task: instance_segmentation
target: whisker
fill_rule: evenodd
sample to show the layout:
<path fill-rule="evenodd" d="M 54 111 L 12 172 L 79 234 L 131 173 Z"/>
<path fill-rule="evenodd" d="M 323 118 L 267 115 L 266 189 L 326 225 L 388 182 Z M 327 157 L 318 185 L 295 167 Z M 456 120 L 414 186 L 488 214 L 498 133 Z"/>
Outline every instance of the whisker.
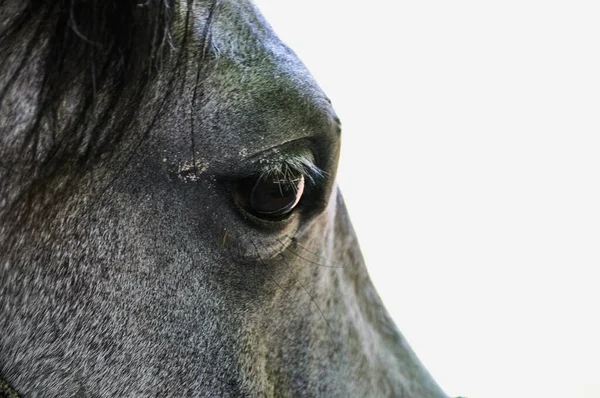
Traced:
<path fill-rule="evenodd" d="M 260 322 L 262 328 L 266 330 L 273 330 L 273 325 L 277 319 L 273 313 L 266 312 L 266 317 L 261 317 Z M 236 246 L 241 257 L 241 244 L 239 243 L 240 237 L 239 235 L 234 234 L 230 236 L 229 242 L 237 242 Z M 287 333 L 282 333 L 277 336 L 281 338 L 291 344 L 291 346 L 295 346 L 298 342 L 290 337 L 289 337 Z M 298 300 L 293 298 L 274 278 L 269 275 L 271 279 L 277 286 L 280 289 L 290 298 L 292 303 L 296 303 Z M 251 242 L 254 247 L 260 260 L 263 265 L 265 264 L 262 258 L 259 254 L 256 244 L 253 241 Z M 228 248 L 231 249 L 231 245 L 227 244 Z M 255 270 L 257 269 L 253 268 Z"/>
<path fill-rule="evenodd" d="M 221 237 L 220 247 L 222 248 L 227 244 L 228 240 L 228 235 L 229 233 L 227 229 L 225 227 L 222 232 Z"/>
<path fill-rule="evenodd" d="M 333 332 L 329 322 L 325 316 L 324 313 L 314 298 L 305 286 L 299 279 L 291 266 L 288 262 L 283 252 L 279 254 L 290 271 L 294 279 L 302 288 L 306 293 L 311 300 L 315 305 L 321 315 L 327 326 L 330 332 Z"/>
<path fill-rule="evenodd" d="M 289 247 L 285 247 L 285 251 L 286 250 L 303 260 L 308 262 L 308 263 L 322 267 L 329 268 L 343 268 L 343 266 L 340 266 L 324 264 L 319 263 L 306 258 L 303 256 L 297 253 L 290 248 Z M 295 244 L 317 257 L 324 258 L 315 254 L 301 246 L 293 239 L 289 239 L 294 242 L 295 242 Z M 285 245 L 279 238 L 277 240 L 283 245 L 281 246 L 285 246 Z"/>
<path fill-rule="evenodd" d="M 218 0 L 216 0 L 210 8 L 205 24 L 201 45 L 201 51 L 196 72 L 195 82 L 190 105 L 190 141 L 194 174 L 197 179 L 199 174 L 198 169 L 198 163 L 196 157 L 196 149 L 194 125 L 194 114 L 195 116 L 194 108 L 197 102 L 198 96 L 203 96 L 205 93 L 199 93 L 198 87 L 199 88 L 201 77 L 201 73 L 203 70 L 202 66 L 207 55 L 207 43 L 210 42 L 211 27 L 216 9 L 218 5 Z"/>
<path fill-rule="evenodd" d="M 284 294 L 288 296 L 292 301 L 297 301 L 276 281 L 267 271 L 266 275 L 284 292 Z M 266 264 L 262 258 L 254 241 L 251 241 L 251 243 L 254 247 L 256 251 L 258 257 L 262 265 L 263 264 L 266 268 Z"/>
<path fill-rule="evenodd" d="M 330 261 L 328 259 L 310 250 L 304 246 L 300 244 L 297 238 L 295 237 L 290 237 L 286 235 L 286 239 L 287 238 L 292 242 L 294 246 L 297 246 L 316 257 L 322 259 L 326 261 Z"/>

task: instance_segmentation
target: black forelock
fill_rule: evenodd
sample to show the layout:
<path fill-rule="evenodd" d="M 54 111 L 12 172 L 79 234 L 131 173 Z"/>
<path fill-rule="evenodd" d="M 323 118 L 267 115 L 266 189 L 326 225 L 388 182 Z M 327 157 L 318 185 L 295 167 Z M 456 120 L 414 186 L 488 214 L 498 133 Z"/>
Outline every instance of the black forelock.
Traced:
<path fill-rule="evenodd" d="M 11 14 L 11 10 L 6 11 L 9 21 L 0 31 L 0 53 L 8 54 L 16 51 L 15 47 L 25 48 L 24 56 L 17 60 L 20 64 L 15 68 L 4 63 L 16 61 L 8 56 L 0 60 L 0 71 L 12 70 L 11 76 L 4 76 L 4 84 L 0 89 L 0 104 L 4 106 L 5 95 L 20 81 L 22 71 L 30 61 L 32 50 L 45 41 L 40 70 L 42 75 L 37 98 L 35 121 L 28 130 L 23 145 L 35 156 L 39 139 L 36 135 L 42 122 L 61 131 L 52 131 L 57 146 L 62 140 L 73 141 L 75 132 L 86 119 L 98 92 L 108 91 L 113 99 L 117 99 L 128 85 L 136 85 L 141 89 L 156 66 L 160 65 L 168 39 L 173 10 L 173 0 L 149 0 L 141 4 L 131 0 L 31 0 L 19 6 L 20 10 Z M 60 126 L 55 124 L 57 106 L 76 82 L 79 86 L 76 110 L 70 122 Z M 113 110 L 110 99 L 104 110 L 107 115 Z M 101 123 L 102 115 L 96 121 Z"/>
<path fill-rule="evenodd" d="M 4 189 L 11 184 L 27 189 L 42 186 L 68 159 L 82 167 L 97 155 L 120 140 L 126 131 L 148 84 L 172 52 L 171 48 L 186 45 L 171 42 L 171 31 L 177 7 L 174 0 L 29 0 L 22 1 L 0 0 L 0 54 L 24 54 L 18 58 L 8 56 L 0 57 L 0 73 L 6 74 L 0 80 L 0 114 L 12 116 L 10 93 L 22 88 L 36 91 L 26 94 L 35 99 L 34 114 L 18 137 L 18 148 L 8 148 L 9 156 L 0 160 L 0 180 L 4 179 Z M 37 62 L 40 82 L 35 88 L 29 85 L 23 72 L 31 62 Z M 10 138 L 12 126 L 5 121 L 0 127 L 0 134 Z M 61 114 L 61 106 L 67 98 L 71 106 L 67 115 Z M 6 150 L 0 135 L 0 154 L 6 155 Z M 40 48 L 41 52 L 33 57 L 34 49 Z M 194 0 L 187 0 L 189 6 Z"/>

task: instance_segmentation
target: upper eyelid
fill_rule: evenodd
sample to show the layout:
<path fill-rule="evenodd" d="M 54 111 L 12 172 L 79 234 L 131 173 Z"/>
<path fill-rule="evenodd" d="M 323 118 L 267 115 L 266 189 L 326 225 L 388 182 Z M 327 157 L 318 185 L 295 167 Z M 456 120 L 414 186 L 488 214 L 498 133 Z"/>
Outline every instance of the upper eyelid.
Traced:
<path fill-rule="evenodd" d="M 281 145 L 275 146 L 237 160 L 234 167 L 229 170 L 229 177 L 249 177 L 255 175 L 264 175 L 278 173 L 286 167 L 299 171 L 308 176 L 312 183 L 324 179 L 330 174 L 318 166 L 318 148 L 313 141 L 305 138 L 301 138 L 287 142 Z"/>
<path fill-rule="evenodd" d="M 263 159 L 259 160 L 259 168 L 261 177 L 273 175 L 284 176 L 291 170 L 298 172 L 304 175 L 311 183 L 316 184 L 322 180 L 327 174 L 324 170 L 320 169 L 316 164 L 314 157 L 309 151 L 304 151 L 287 156 L 279 154 L 280 158 L 276 160 L 269 160 Z"/>

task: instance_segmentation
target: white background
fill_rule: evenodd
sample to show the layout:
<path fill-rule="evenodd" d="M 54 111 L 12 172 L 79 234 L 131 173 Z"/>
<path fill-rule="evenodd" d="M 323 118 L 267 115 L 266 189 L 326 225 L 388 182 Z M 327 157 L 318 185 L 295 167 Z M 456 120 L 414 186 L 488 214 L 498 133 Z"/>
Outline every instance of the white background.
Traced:
<path fill-rule="evenodd" d="M 539 397 L 600 398 L 600 1 L 425 1 L 259 0 L 258 5 L 279 34 L 300 56 L 331 98 L 343 122 L 343 150 L 339 179 L 374 282 L 394 319 L 428 369 L 448 394 L 470 397 Z"/>

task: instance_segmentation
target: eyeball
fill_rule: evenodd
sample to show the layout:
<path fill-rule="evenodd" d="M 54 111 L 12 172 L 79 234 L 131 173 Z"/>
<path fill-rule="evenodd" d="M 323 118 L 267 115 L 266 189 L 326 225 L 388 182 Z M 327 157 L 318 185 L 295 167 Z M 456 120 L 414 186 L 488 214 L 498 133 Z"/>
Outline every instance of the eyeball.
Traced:
<path fill-rule="evenodd" d="M 304 192 L 305 184 L 305 179 L 303 174 L 299 173 L 287 173 L 285 176 L 276 174 L 270 175 L 264 175 L 257 178 L 249 178 L 242 182 L 238 187 L 236 195 L 241 205 L 248 211 L 257 217 L 269 219 L 284 217 L 292 212 L 296 207 L 300 201 Z"/>

